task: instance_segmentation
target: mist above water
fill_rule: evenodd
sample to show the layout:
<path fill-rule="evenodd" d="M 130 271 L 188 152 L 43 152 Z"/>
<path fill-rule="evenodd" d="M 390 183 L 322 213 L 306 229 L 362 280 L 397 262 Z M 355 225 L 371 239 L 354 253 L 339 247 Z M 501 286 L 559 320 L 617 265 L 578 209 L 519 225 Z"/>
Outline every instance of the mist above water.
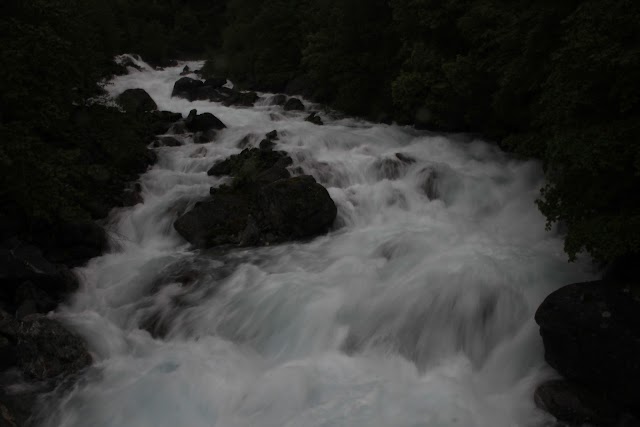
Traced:
<path fill-rule="evenodd" d="M 490 144 L 418 132 L 408 128 L 337 118 L 323 112 L 324 127 L 303 121 L 308 113 L 285 112 L 265 99 L 252 108 L 230 108 L 214 103 L 169 97 L 184 64 L 158 72 L 143 64 L 143 69 L 115 79 L 106 88 L 114 96 L 129 88 L 145 88 L 161 109 L 187 114 L 191 109 L 213 113 L 228 126 L 213 143 L 197 144 L 184 135 L 185 146 L 158 148 L 159 162 L 140 178 L 145 204 L 113 211 L 109 221 L 115 249 L 78 270 L 84 285 L 60 316 L 87 339 L 96 362 L 76 386 L 55 399 L 56 412 L 44 426 L 143 427 L 298 427 L 542 426 L 548 417 L 535 408 L 532 397 L 536 385 L 552 374 L 544 362 L 542 344 L 531 316 L 545 295 L 562 285 L 590 277 L 582 264 L 567 264 L 560 237 L 545 231 L 544 220 L 533 203 L 544 178 L 538 163 L 513 160 Z M 206 171 L 217 161 L 239 152 L 238 142 L 248 135 L 255 143 L 274 128 L 279 134 L 276 149 L 287 151 L 294 160 L 293 169 L 312 175 L 327 188 L 339 209 L 335 227 L 326 237 L 270 247 L 195 251 L 172 229 L 175 218 L 226 180 L 207 176 Z M 203 64 L 188 63 L 192 70 Z"/>

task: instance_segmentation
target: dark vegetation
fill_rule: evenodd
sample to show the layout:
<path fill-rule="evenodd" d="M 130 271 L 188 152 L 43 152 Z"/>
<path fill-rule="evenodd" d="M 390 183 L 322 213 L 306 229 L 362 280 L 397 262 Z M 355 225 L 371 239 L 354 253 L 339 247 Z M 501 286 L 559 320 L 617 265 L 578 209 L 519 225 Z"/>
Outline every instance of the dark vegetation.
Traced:
<path fill-rule="evenodd" d="M 0 204 L 0 238 L 16 237 L 36 243 L 46 251 L 49 246 L 56 261 L 75 264 L 98 254 L 105 245 L 98 233 L 94 233 L 99 249 L 87 252 L 85 257 L 62 252 L 77 252 L 78 239 L 87 239 L 86 225 L 93 220 L 105 217 L 109 209 L 120 204 L 123 188 L 153 161 L 153 153 L 146 149 L 150 139 L 170 116 L 127 108 L 136 99 L 122 100 L 126 112 L 94 103 L 90 100 L 102 94 L 98 81 L 122 70 L 113 61 L 114 55 L 123 52 L 142 52 L 148 61 L 158 64 L 168 63 L 170 58 L 193 55 L 202 56 L 208 47 L 204 40 L 216 44 L 219 31 L 215 25 L 222 15 L 218 4 L 205 1 L 186 1 L 160 2 L 125 0 L 99 1 L 64 0 L 6 0 L 0 7 L 0 57 L 4 60 L 0 70 Z"/>

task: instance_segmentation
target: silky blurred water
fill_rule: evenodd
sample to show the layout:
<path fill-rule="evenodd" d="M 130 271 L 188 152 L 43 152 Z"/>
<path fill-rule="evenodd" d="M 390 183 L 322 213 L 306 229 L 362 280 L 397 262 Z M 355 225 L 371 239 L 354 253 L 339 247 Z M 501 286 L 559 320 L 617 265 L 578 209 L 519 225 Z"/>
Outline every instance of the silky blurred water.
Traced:
<path fill-rule="evenodd" d="M 490 144 L 460 137 L 432 135 L 397 126 L 375 124 L 321 113 L 325 126 L 305 122 L 306 112 L 286 112 L 264 99 L 254 108 L 230 108 L 204 101 L 191 102 L 169 96 L 184 64 L 158 72 L 143 64 L 143 69 L 115 79 L 105 88 L 114 96 L 129 88 L 144 88 L 162 109 L 187 114 L 192 108 L 218 116 L 228 127 L 211 143 L 195 145 L 187 135 L 183 146 L 157 149 L 159 162 L 140 178 L 145 204 L 112 211 L 109 225 L 115 249 L 78 270 L 83 287 L 61 313 L 63 320 L 87 339 L 96 362 L 72 390 L 60 391 L 54 400 L 55 411 L 44 426 L 141 427 L 285 427 L 540 426 L 548 419 L 535 408 L 531 393 L 550 373 L 532 315 L 544 296 L 561 285 L 590 277 L 583 263 L 567 264 L 560 237 L 545 230 L 545 221 L 534 205 L 543 177 L 539 163 L 513 160 Z M 172 229 L 173 220 L 225 179 L 209 177 L 205 172 L 218 160 L 240 151 L 237 143 L 248 134 L 255 143 L 274 128 L 280 134 L 276 149 L 286 150 L 294 160 L 293 169 L 312 175 L 327 188 L 339 209 L 336 225 L 327 236 L 273 247 L 195 251 Z M 192 61 L 191 70 L 203 65 Z"/>

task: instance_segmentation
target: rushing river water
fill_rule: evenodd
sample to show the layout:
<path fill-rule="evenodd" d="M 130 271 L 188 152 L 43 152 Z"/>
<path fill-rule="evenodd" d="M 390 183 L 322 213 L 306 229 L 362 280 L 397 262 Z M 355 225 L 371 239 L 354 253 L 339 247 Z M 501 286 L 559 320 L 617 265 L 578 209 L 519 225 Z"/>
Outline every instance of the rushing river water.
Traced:
<path fill-rule="evenodd" d="M 129 88 L 144 88 L 161 108 L 186 114 L 192 109 L 215 114 L 228 126 L 213 143 L 195 144 L 185 136 L 185 146 L 158 148 L 159 162 L 140 178 L 145 203 L 112 212 L 109 225 L 115 243 L 112 251 L 78 270 L 84 285 L 60 316 L 86 338 L 96 362 L 75 387 L 62 393 L 46 426 L 111 427 L 365 427 L 472 426 L 503 427 L 543 425 L 548 417 L 536 409 L 532 397 L 536 384 L 553 374 L 544 362 L 542 345 L 532 315 L 544 296 L 561 285 L 590 277 L 583 264 L 567 264 L 560 237 L 545 230 L 544 219 L 533 204 L 543 179 L 539 163 L 514 160 L 487 143 L 321 114 L 324 127 L 305 122 L 306 113 L 288 113 L 263 101 L 253 108 L 230 108 L 204 101 L 191 102 L 169 96 L 183 66 L 157 71 L 146 68 L 115 79 L 107 88 L 113 96 Z M 194 251 L 171 227 L 178 214 L 226 180 L 207 176 L 206 171 L 218 160 L 239 152 L 238 142 L 249 133 L 257 141 L 274 128 L 281 134 L 276 148 L 289 152 L 295 164 L 326 187 L 338 208 L 338 220 L 328 236 L 271 247 Z M 401 153 L 416 162 L 398 162 L 396 153 Z"/>

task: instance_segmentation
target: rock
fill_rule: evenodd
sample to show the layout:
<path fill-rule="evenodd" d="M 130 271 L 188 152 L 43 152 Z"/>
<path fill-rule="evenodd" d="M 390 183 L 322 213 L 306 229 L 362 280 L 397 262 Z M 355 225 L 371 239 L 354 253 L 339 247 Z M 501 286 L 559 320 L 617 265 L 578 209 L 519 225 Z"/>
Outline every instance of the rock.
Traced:
<path fill-rule="evenodd" d="M 218 131 L 214 129 L 212 129 L 207 131 L 201 132 L 197 132 L 195 136 L 194 137 L 194 142 L 197 143 L 201 144 L 208 143 L 214 141 L 217 135 Z"/>
<path fill-rule="evenodd" d="M 180 75 L 183 76 L 191 73 L 191 71 L 188 65 L 185 65 L 185 66 L 182 71 Z"/>
<path fill-rule="evenodd" d="M 126 56 L 120 61 L 119 65 L 132 68 L 138 71 L 142 71 L 142 68 L 135 63 L 133 59 L 127 56 Z"/>
<path fill-rule="evenodd" d="M 337 215 L 337 209 L 335 204 L 324 187 L 317 183 L 313 177 L 306 175 L 296 177 L 277 180 L 265 186 L 261 193 L 261 207 L 270 224 L 284 240 L 307 238 L 322 234 L 328 231 Z"/>
<path fill-rule="evenodd" d="M 283 107 L 285 111 L 304 111 L 305 109 L 303 104 L 299 99 L 295 98 L 289 98 L 286 102 Z"/>
<path fill-rule="evenodd" d="M 154 111 L 147 114 L 151 123 L 151 129 L 154 135 L 158 135 L 167 133 L 174 123 L 182 119 L 182 115 L 179 113 L 174 113 L 166 111 Z"/>
<path fill-rule="evenodd" d="M 207 173 L 211 176 L 219 176 L 230 175 L 234 177 L 234 186 L 240 186 L 256 182 L 261 184 L 270 182 L 268 177 L 276 176 L 284 176 L 288 173 L 285 168 L 292 164 L 292 159 L 283 152 L 262 150 L 255 148 L 250 148 L 244 150 L 240 153 L 215 164 Z M 280 169 L 284 169 L 285 172 L 271 172 L 267 174 L 272 168 Z"/>
<path fill-rule="evenodd" d="M 305 121 L 310 122 L 316 125 L 322 125 L 324 124 L 322 120 L 317 114 L 316 112 L 312 112 L 309 116 L 305 118 Z"/>
<path fill-rule="evenodd" d="M 277 140 L 278 138 L 278 134 L 277 130 L 273 130 L 265 134 L 266 139 L 271 140 Z"/>
<path fill-rule="evenodd" d="M 240 243 L 241 234 L 247 226 L 247 219 L 254 207 L 251 199 L 248 195 L 239 193 L 218 193 L 210 200 L 196 204 L 193 209 L 177 219 L 174 225 L 176 231 L 188 241 L 199 247 L 208 247 L 231 243 L 236 244 Z"/>
<path fill-rule="evenodd" d="M 197 111 L 195 110 L 191 110 L 185 122 L 186 127 L 189 131 L 194 132 L 203 132 L 211 130 L 220 130 L 227 127 L 216 117 L 210 113 L 197 114 Z"/>
<path fill-rule="evenodd" d="M 410 156 L 406 154 L 402 153 L 396 153 L 395 155 L 397 159 L 401 161 L 403 163 L 409 165 L 407 164 L 412 164 L 416 163 L 416 160 Z"/>
<path fill-rule="evenodd" d="M 79 222 L 70 222 L 58 224 L 53 228 L 49 227 L 43 230 L 39 230 L 38 243 L 39 247 L 43 248 L 45 257 L 52 262 L 66 265 L 73 267 L 82 265 L 90 259 L 100 255 L 108 249 L 109 241 L 105 229 L 93 222 L 87 221 L 81 221 Z"/>
<path fill-rule="evenodd" d="M 140 183 L 136 183 L 130 186 L 124 190 L 121 199 L 121 203 L 120 203 L 122 207 L 130 207 L 145 202 L 141 194 L 142 190 Z"/>
<path fill-rule="evenodd" d="M 78 286 L 77 280 L 71 271 L 66 266 L 53 264 L 45 259 L 41 251 L 36 247 L 16 240 L 4 243 L 0 250 L 0 284 L 3 294 L 15 295 L 18 288 L 26 282 L 30 282 L 49 295 L 58 300 L 69 293 L 77 290 Z"/>
<path fill-rule="evenodd" d="M 203 82 L 199 80 L 188 77 L 181 77 L 175 84 L 171 96 L 176 97 L 184 98 L 190 101 L 196 100 L 197 98 L 198 89 L 203 86 Z"/>
<path fill-rule="evenodd" d="M 270 105 L 277 105 L 282 106 L 286 103 L 287 99 L 286 95 L 281 94 L 277 94 L 269 98 L 268 103 Z"/>
<path fill-rule="evenodd" d="M 620 408 L 610 402 L 603 396 L 595 394 L 582 386 L 571 384 L 564 380 L 560 379 L 545 382 L 536 389 L 534 398 L 537 406 L 549 413 L 561 421 L 573 426 L 581 426 L 587 424 L 602 427 L 625 425 L 619 422 L 633 417 L 629 414 L 624 415 Z"/>
<path fill-rule="evenodd" d="M 160 147 L 175 147 L 183 145 L 182 141 L 172 136 L 162 136 L 164 137 L 160 137 L 154 142 L 153 146 L 157 148 Z"/>
<path fill-rule="evenodd" d="M 407 168 L 407 163 L 400 160 L 396 158 L 384 158 L 376 161 L 372 166 L 372 172 L 376 177 L 378 179 L 384 179 L 395 180 L 400 178 L 405 175 Z"/>
<path fill-rule="evenodd" d="M 568 380 L 581 384 L 630 408 L 640 408 L 640 358 L 640 288 L 638 284 L 626 282 L 617 282 L 595 281 L 586 283 L 578 283 L 566 286 L 550 294 L 539 307 L 535 315 L 544 344 L 546 361 Z"/>
<path fill-rule="evenodd" d="M 259 144 L 259 148 L 262 150 L 272 150 L 275 145 L 275 144 L 272 140 L 268 139 L 262 139 Z"/>
<path fill-rule="evenodd" d="M 309 176 L 292 177 L 287 168 L 293 160 L 284 152 L 251 148 L 217 163 L 208 171 L 209 175 L 218 176 L 229 175 L 234 177 L 232 184 L 211 189 L 209 199 L 196 204 L 192 210 L 179 217 L 173 227 L 187 240 L 198 247 L 209 247 L 227 244 L 246 245 L 262 245 L 311 237 L 327 232 L 335 219 L 337 210 L 326 189 Z M 277 139 L 277 132 L 270 132 L 266 140 Z"/>
<path fill-rule="evenodd" d="M 204 85 L 213 88 L 213 89 L 217 89 L 223 86 L 227 83 L 227 79 L 222 77 L 217 77 L 215 78 L 210 78 L 205 80 Z"/>
<path fill-rule="evenodd" d="M 280 178 L 265 185 L 258 191 L 249 191 L 247 187 L 239 188 L 220 188 L 215 190 L 209 200 L 196 204 L 193 209 L 182 216 L 175 222 L 174 226 L 178 233 L 191 243 L 199 247 L 209 247 L 227 244 L 244 245 L 261 245 L 312 237 L 326 232 L 334 221 L 337 210 L 327 191 L 310 176 L 304 176 L 293 178 Z"/>
<path fill-rule="evenodd" d="M 227 99 L 222 102 L 226 106 L 233 106 L 231 105 L 240 106 L 253 106 L 260 97 L 254 92 L 242 92 L 236 91 L 227 98 Z"/>
<path fill-rule="evenodd" d="M 39 313 L 46 313 L 56 309 L 57 303 L 52 297 L 42 290 L 37 287 L 31 282 L 25 282 L 19 286 L 15 293 L 16 318 L 21 319 L 29 315 Z"/>
<path fill-rule="evenodd" d="M 145 90 L 141 89 L 127 89 L 116 98 L 116 102 L 121 106 L 124 111 L 131 113 L 142 113 L 157 110 L 157 105 Z"/>
<path fill-rule="evenodd" d="M 83 340 L 63 327 L 58 321 L 39 315 L 32 315 L 24 319 L 18 326 L 16 352 L 18 366 L 27 378 L 39 380 L 51 379 L 63 375 L 69 375 L 84 369 L 92 363 L 92 359 Z"/>

